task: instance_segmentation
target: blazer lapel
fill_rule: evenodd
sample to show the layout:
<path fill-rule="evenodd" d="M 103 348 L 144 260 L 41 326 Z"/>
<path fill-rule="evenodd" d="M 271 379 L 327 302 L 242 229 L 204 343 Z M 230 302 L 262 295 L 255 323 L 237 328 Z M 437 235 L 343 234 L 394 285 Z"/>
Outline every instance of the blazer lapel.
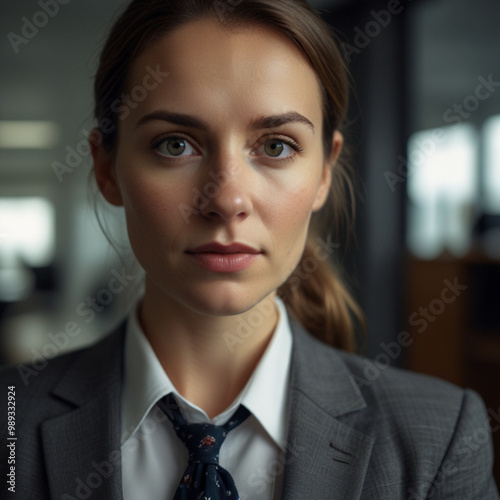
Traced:
<path fill-rule="evenodd" d="M 312 337 L 296 324 L 292 324 L 293 340 L 290 405 L 290 414 L 282 491 L 282 498 L 288 500 L 301 500 L 305 498 L 347 498 L 355 500 L 360 497 L 374 439 L 356 430 L 349 425 L 349 415 L 363 410 L 366 405 L 346 366 L 339 355 Z"/>
<path fill-rule="evenodd" d="M 121 403 L 121 390 L 124 324 L 119 329 L 98 345 L 90 348 L 80 354 L 69 367 L 52 391 L 54 396 L 73 406 L 68 412 L 44 422 L 42 426 L 42 440 L 51 497 L 67 500 L 82 498 L 91 498 L 95 500 L 122 500 L 120 449 Z"/>
<path fill-rule="evenodd" d="M 290 412 L 281 499 L 294 500 L 332 498 L 346 498 L 356 500 L 360 497 L 374 439 L 349 426 L 349 416 L 363 410 L 366 405 L 346 366 L 338 354 L 313 338 L 298 325 L 292 323 L 293 341 L 290 402 Z M 89 498 L 93 500 L 123 500 L 120 459 L 121 391 L 123 356 L 124 324 L 108 338 L 78 355 L 53 389 L 52 394 L 67 405 L 67 411 L 43 423 L 41 433 L 51 498 L 66 500 Z"/>

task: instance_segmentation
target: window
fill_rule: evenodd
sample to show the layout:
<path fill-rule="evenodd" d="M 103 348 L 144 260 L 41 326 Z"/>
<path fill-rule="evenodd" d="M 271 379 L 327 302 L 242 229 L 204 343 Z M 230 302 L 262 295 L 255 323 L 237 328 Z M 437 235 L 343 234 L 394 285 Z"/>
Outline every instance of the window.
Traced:
<path fill-rule="evenodd" d="M 408 146 L 409 173 L 408 178 L 408 223 L 407 240 L 410 251 L 421 258 L 434 258 L 445 250 L 457 255 L 461 255 L 468 251 L 471 238 L 471 230 L 475 215 L 475 206 L 478 190 L 477 134 L 473 126 L 468 123 L 415 133 L 411 136 Z"/>
<path fill-rule="evenodd" d="M 500 214 L 500 114 L 486 121 L 484 127 L 485 161 L 484 180 L 483 184 L 484 194 L 483 208 L 486 213 L 496 214 Z"/>
<path fill-rule="evenodd" d="M 20 260 L 29 266 L 36 267 L 46 266 L 51 263 L 54 255 L 55 243 L 55 212 L 52 203 L 45 199 L 37 197 L 23 198 L 15 198 L 0 198 L 0 266 L 5 267 L 19 265 Z"/>

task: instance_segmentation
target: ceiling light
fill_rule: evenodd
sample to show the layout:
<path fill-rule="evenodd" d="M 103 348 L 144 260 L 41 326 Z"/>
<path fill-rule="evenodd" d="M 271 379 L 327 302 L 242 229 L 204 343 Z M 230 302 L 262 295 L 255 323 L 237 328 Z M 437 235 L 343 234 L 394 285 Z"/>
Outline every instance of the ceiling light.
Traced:
<path fill-rule="evenodd" d="M 5 149 L 49 149 L 54 147 L 58 144 L 60 136 L 60 131 L 59 127 L 56 123 L 48 121 L 0 121 L 0 148 Z"/>

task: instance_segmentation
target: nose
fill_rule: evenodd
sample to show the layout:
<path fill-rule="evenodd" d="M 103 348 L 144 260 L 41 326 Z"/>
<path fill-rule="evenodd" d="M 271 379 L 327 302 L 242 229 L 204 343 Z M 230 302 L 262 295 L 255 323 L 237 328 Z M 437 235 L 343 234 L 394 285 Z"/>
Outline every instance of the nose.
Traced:
<path fill-rule="evenodd" d="M 253 208 L 251 188 L 252 182 L 247 173 L 244 165 L 236 165 L 234 161 L 220 159 L 218 162 L 219 166 L 211 169 L 204 183 L 202 190 L 206 198 L 204 205 L 200 211 L 203 217 L 216 221 L 244 220 L 249 216 Z"/>

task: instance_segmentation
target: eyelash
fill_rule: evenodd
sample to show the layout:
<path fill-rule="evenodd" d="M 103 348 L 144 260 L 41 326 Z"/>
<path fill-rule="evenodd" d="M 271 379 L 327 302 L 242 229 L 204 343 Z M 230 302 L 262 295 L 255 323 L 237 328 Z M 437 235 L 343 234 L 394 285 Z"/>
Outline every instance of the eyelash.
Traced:
<path fill-rule="evenodd" d="M 181 138 L 185 140 L 191 144 L 192 143 L 191 139 L 180 133 L 175 134 L 169 134 L 155 138 L 150 144 L 150 149 L 155 152 L 159 146 L 164 142 L 169 139 Z M 169 157 L 157 153 L 162 159 L 166 159 L 168 161 L 178 161 L 183 158 Z M 194 146 L 192 146 L 195 150 Z"/>
<path fill-rule="evenodd" d="M 259 141 L 258 148 L 265 144 L 268 141 L 276 140 L 284 143 L 292 148 L 296 153 L 286 157 L 282 158 L 277 158 L 267 157 L 269 160 L 279 162 L 286 162 L 293 161 L 297 153 L 301 153 L 304 149 L 296 141 L 288 137 L 279 135 L 274 135 L 270 136 L 266 136 Z M 154 139 L 150 144 L 150 149 L 154 151 L 164 142 L 169 139 L 181 138 L 189 142 L 194 149 L 197 149 L 191 144 L 191 139 L 180 133 L 175 134 L 168 134 Z M 183 158 L 169 157 L 157 153 L 161 158 L 170 161 L 179 161 Z"/>
<path fill-rule="evenodd" d="M 301 153 L 304 149 L 299 143 L 294 141 L 292 138 L 284 136 L 285 135 L 273 135 L 265 137 L 259 142 L 259 147 L 266 143 L 268 141 L 276 141 L 285 143 L 298 153 Z"/>

